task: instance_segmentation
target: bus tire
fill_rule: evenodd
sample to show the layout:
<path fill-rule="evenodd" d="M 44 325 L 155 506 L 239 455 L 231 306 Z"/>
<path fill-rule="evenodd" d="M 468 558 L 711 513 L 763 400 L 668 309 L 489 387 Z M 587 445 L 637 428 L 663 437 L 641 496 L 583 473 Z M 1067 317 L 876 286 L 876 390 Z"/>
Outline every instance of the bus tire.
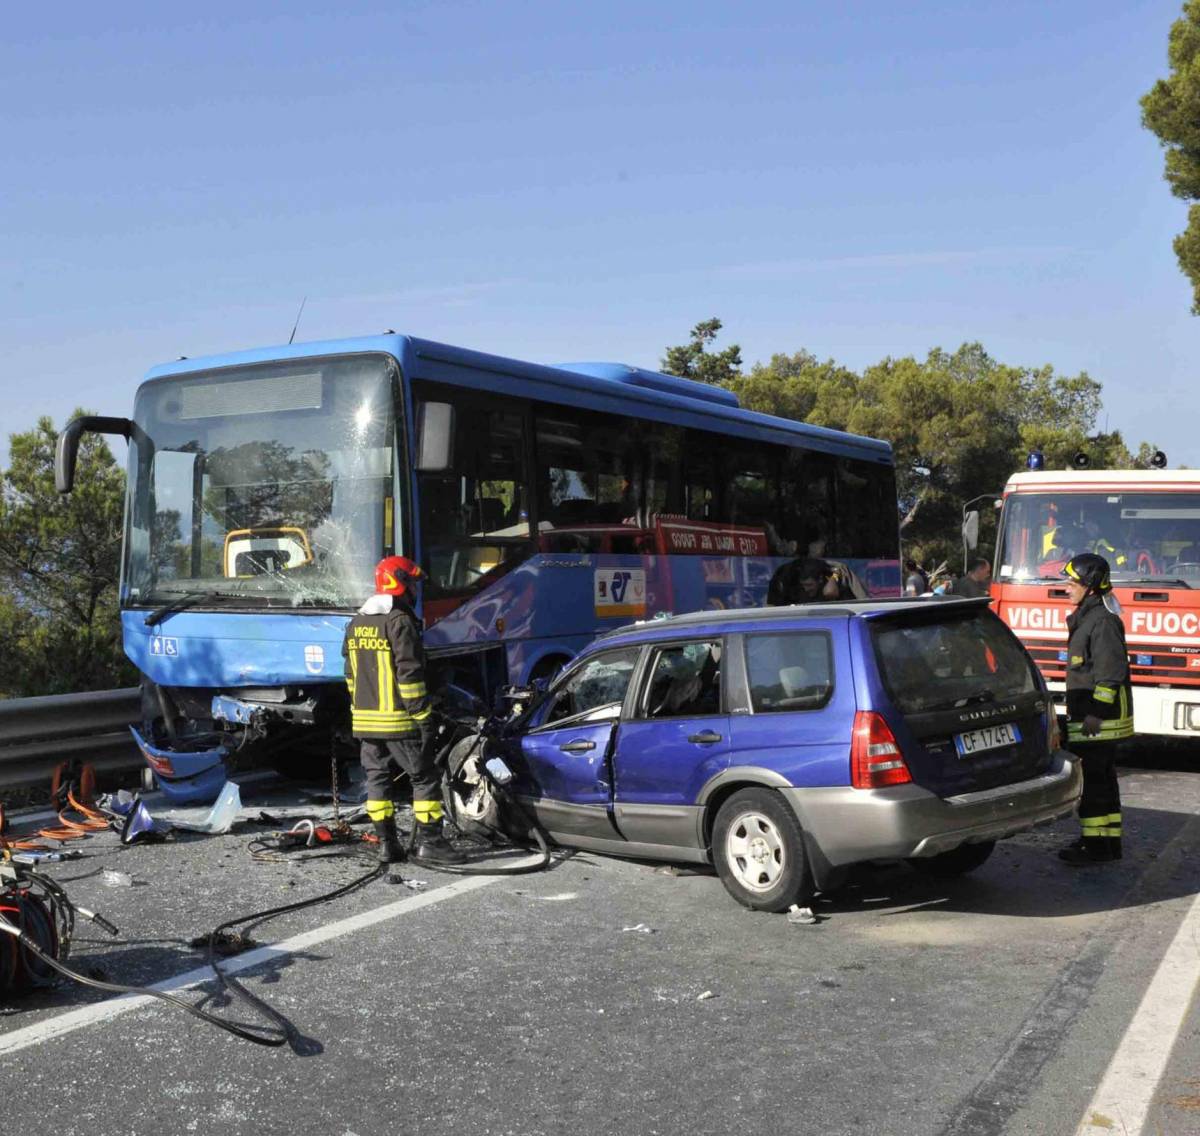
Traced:
<path fill-rule="evenodd" d="M 538 660 L 531 669 L 528 682 L 532 683 L 538 680 L 553 680 L 569 662 L 569 657 L 560 655 L 548 655 Z"/>

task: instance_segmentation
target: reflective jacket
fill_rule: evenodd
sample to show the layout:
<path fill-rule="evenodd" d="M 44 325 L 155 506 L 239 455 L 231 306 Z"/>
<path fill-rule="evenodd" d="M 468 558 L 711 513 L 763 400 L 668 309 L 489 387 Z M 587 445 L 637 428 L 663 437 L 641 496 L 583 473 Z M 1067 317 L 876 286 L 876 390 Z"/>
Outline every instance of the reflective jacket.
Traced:
<path fill-rule="evenodd" d="M 422 724 L 429 719 L 431 709 L 425 681 L 425 662 L 420 621 L 408 605 L 390 596 L 375 595 L 348 622 L 343 643 L 344 670 L 352 701 L 352 732 L 357 738 L 402 738 L 419 736 Z"/>
<path fill-rule="evenodd" d="M 1128 562 L 1128 557 L 1125 553 L 1120 551 L 1105 538 L 1101 537 L 1095 540 L 1090 548 L 1092 552 L 1107 559 L 1111 567 L 1125 567 Z"/>
<path fill-rule="evenodd" d="M 1132 691 L 1124 629 L 1120 617 L 1106 607 L 1102 596 L 1089 594 L 1066 619 L 1069 634 L 1066 676 L 1066 703 L 1068 718 L 1068 743 L 1078 745 L 1127 737 L 1133 734 Z M 1089 737 L 1082 733 L 1084 717 L 1097 717 L 1102 723 L 1100 732 Z"/>

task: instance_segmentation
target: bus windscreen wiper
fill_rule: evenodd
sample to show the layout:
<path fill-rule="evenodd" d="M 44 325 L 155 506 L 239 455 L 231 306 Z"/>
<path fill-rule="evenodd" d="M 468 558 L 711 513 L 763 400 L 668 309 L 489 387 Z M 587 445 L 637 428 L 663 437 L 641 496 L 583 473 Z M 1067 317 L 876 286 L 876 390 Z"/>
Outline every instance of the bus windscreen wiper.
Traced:
<path fill-rule="evenodd" d="M 156 609 L 145 617 L 144 624 L 148 626 L 155 626 L 168 616 L 186 608 L 214 594 L 207 591 L 190 591 L 181 594 L 162 606 Z"/>

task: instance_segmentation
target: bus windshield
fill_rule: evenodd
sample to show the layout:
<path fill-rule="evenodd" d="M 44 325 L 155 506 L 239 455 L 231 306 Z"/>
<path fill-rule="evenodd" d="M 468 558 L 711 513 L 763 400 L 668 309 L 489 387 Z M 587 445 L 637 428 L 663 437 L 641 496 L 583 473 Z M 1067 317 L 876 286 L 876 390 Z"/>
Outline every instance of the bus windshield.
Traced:
<path fill-rule="evenodd" d="M 1106 493 L 1013 493 L 1006 499 L 1003 525 L 996 556 L 997 579 L 1024 580 L 1047 579 L 1061 580 L 1063 567 L 1071 555 L 1087 552 L 1099 554 L 1109 562 L 1113 582 L 1152 581 L 1191 587 L 1200 586 L 1200 494 L 1182 491 Z"/>
<path fill-rule="evenodd" d="M 394 547 L 394 362 L 381 355 L 356 355 L 230 368 L 149 382 L 138 393 L 130 458 L 129 518 L 125 552 L 123 602 L 139 607 L 182 602 L 206 606 L 355 608 L 372 590 L 373 564 Z"/>

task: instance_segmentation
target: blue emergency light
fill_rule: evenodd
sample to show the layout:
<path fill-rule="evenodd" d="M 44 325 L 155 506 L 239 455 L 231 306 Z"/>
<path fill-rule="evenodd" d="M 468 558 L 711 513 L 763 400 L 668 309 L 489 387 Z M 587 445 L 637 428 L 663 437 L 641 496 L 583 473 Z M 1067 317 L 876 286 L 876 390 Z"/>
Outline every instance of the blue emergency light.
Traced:
<path fill-rule="evenodd" d="M 1040 471 L 1044 469 L 1045 463 L 1043 453 L 1039 450 L 1035 450 L 1028 453 L 1026 464 L 1027 469 L 1033 471 Z"/>

